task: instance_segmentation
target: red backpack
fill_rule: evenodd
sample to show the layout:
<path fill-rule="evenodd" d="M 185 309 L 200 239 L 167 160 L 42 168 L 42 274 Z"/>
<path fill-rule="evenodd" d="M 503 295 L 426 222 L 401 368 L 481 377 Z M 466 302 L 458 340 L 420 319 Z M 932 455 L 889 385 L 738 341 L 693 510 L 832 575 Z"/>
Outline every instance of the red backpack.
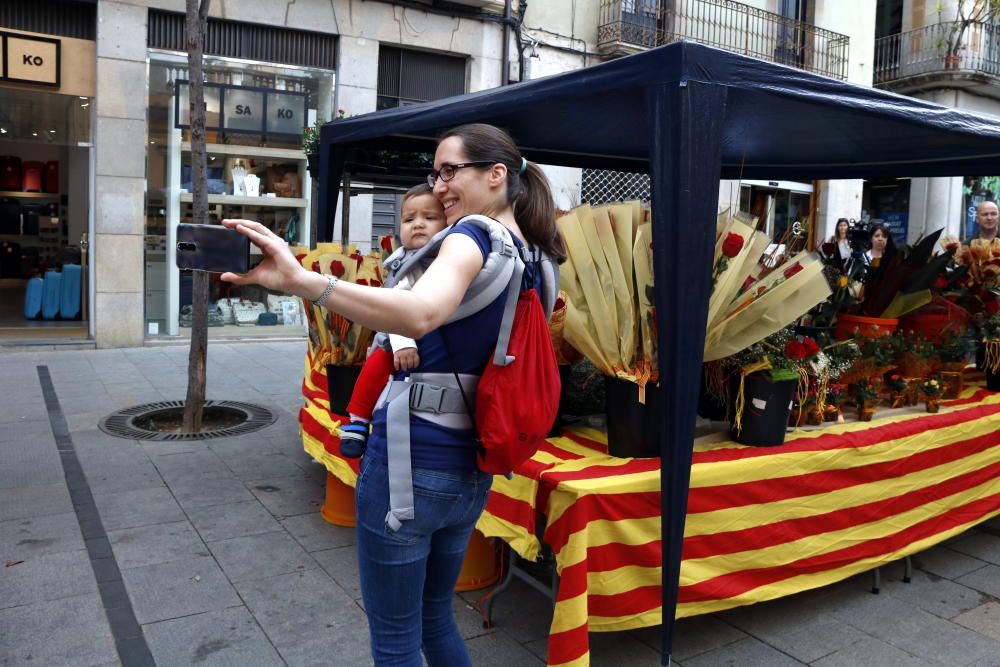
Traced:
<path fill-rule="evenodd" d="M 476 395 L 475 422 L 482 446 L 477 457 L 480 469 L 491 474 L 508 474 L 533 455 L 550 432 L 558 411 L 561 386 L 559 371 L 544 312 L 536 290 L 529 289 L 519 293 L 509 331 L 510 336 L 504 365 L 497 363 L 497 354 L 487 366 L 480 379 Z M 502 345 L 507 318 L 506 309 L 497 352 Z M 520 288 L 520 277 L 516 271 L 516 279 L 510 289 L 517 292 Z"/>

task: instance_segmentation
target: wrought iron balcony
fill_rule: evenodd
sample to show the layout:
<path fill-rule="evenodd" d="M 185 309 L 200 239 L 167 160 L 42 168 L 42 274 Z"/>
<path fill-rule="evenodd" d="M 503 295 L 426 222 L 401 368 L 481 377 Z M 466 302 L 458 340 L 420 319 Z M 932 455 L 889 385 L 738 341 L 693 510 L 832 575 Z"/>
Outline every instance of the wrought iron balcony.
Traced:
<path fill-rule="evenodd" d="M 942 77 L 971 80 L 1000 76 L 1000 29 L 993 24 L 981 23 L 944 22 L 893 35 L 876 40 L 874 82 L 876 86 L 898 90 L 916 89 Z"/>
<path fill-rule="evenodd" d="M 659 45 L 686 39 L 844 80 L 847 76 L 849 37 L 732 0 L 601 0 L 598 48 L 607 55 L 624 55 Z"/>

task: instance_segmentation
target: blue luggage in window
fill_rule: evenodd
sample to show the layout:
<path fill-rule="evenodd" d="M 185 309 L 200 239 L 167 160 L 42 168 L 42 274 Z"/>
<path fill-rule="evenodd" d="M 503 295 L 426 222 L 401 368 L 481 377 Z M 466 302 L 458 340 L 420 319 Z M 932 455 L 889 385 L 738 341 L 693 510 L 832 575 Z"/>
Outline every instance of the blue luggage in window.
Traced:
<path fill-rule="evenodd" d="M 26 285 L 25 296 L 24 315 L 26 319 L 38 319 L 42 313 L 43 295 L 43 289 L 44 281 L 40 278 L 35 277 L 28 280 Z"/>
<path fill-rule="evenodd" d="M 53 319 L 57 317 L 59 313 L 61 304 L 61 273 L 54 271 L 47 271 L 44 278 L 42 314 L 43 319 Z"/>
<path fill-rule="evenodd" d="M 59 316 L 63 319 L 75 319 L 80 315 L 81 299 L 81 266 L 77 264 L 65 264 L 62 269 L 60 307 Z"/>

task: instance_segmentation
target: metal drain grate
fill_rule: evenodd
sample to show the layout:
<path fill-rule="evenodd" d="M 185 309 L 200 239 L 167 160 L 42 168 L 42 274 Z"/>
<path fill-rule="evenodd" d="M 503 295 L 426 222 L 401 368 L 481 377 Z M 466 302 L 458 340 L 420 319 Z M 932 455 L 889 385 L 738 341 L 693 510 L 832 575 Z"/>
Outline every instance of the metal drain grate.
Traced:
<path fill-rule="evenodd" d="M 110 435 L 128 439 L 158 441 L 175 441 L 206 440 L 245 434 L 260 430 L 274 423 L 277 417 L 268 409 L 258 405 L 235 401 L 219 401 L 211 400 L 205 402 L 205 408 L 215 407 L 231 409 L 246 414 L 246 420 L 239 424 L 198 433 L 181 433 L 153 431 L 141 428 L 135 424 L 136 420 L 155 412 L 177 408 L 183 408 L 184 401 L 165 401 L 134 406 L 120 410 L 102 419 L 99 424 L 100 429 Z"/>

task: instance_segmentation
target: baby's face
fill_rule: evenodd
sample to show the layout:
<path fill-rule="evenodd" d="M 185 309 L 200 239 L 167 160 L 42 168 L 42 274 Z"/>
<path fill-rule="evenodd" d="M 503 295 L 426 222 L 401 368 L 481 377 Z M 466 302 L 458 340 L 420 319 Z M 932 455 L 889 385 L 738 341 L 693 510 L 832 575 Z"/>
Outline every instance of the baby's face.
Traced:
<path fill-rule="evenodd" d="M 446 226 L 446 221 L 443 209 L 437 198 L 430 194 L 411 197 L 403 203 L 400 230 L 400 236 L 403 247 L 409 249 L 418 249 L 422 247 L 436 234 Z"/>

